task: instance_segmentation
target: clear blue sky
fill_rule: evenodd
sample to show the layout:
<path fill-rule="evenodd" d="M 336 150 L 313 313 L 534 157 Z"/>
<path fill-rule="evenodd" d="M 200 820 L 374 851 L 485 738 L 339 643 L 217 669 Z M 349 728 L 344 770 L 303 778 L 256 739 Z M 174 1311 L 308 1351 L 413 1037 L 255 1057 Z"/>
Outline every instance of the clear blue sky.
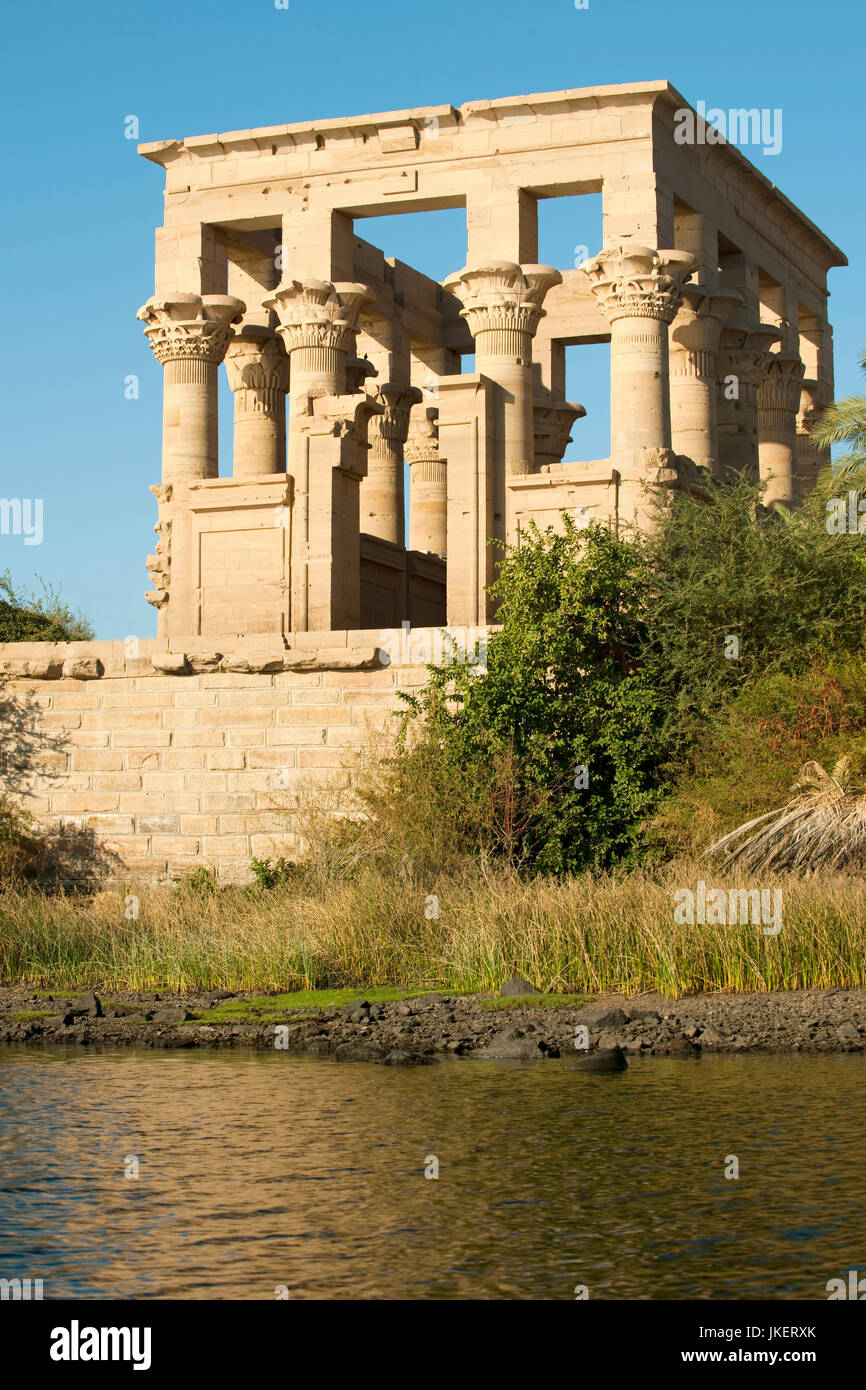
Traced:
<path fill-rule="evenodd" d="M 163 170 L 142 160 L 124 134 L 124 117 L 137 115 L 144 141 L 327 117 L 609 83 L 668 79 L 695 105 L 783 109 L 783 148 L 775 157 L 751 149 L 748 156 L 848 254 L 852 266 L 831 272 L 837 395 L 860 389 L 857 354 L 866 344 L 863 241 L 866 212 L 862 125 L 864 0 L 726 0 L 725 5 L 658 0 L 589 0 L 589 9 L 576 11 L 573 0 L 444 0 L 413 5 L 403 0 L 294 0 L 282 11 L 270 0 L 140 0 L 42 4 L 7 7 L 3 22 L 4 323 L 1 497 L 44 498 L 44 541 L 28 548 L 21 537 L 0 536 L 0 567 L 25 584 L 38 572 L 92 619 L 101 638 L 155 632 L 155 615 L 143 599 L 156 508 L 147 486 L 160 478 L 161 377 L 134 314 L 152 290 L 154 228 L 162 221 Z M 384 249 L 439 277 L 463 264 L 463 213 L 426 218 L 383 219 L 358 228 Z M 593 199 L 578 213 L 568 199 L 560 209 L 546 208 L 539 259 L 570 267 L 577 243 L 598 250 Z M 605 410 L 600 363 L 568 382 L 570 397 Z M 607 453 L 606 437 L 588 418 L 577 455 L 594 458 Z M 130 373 L 141 377 L 140 400 L 124 400 L 123 382 Z"/>

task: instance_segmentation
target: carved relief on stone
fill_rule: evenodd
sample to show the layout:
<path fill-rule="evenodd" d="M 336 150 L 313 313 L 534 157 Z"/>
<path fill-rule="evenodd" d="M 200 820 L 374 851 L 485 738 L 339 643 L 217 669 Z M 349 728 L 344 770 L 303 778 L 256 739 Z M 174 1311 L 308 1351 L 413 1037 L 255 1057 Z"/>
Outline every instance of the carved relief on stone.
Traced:
<path fill-rule="evenodd" d="M 448 277 L 442 286 L 455 295 L 462 304 L 461 314 L 475 339 L 481 334 L 525 335 L 531 340 L 544 314 L 543 301 L 550 288 L 563 282 L 560 272 L 552 267 L 503 261 L 490 261 L 476 267 L 468 267 Z M 493 343 L 489 345 L 494 352 L 499 345 L 507 352 L 513 347 L 506 337 L 502 344 Z"/>
<path fill-rule="evenodd" d="M 583 262 L 579 268 L 586 274 L 601 309 L 610 323 L 625 317 L 650 318 L 670 323 L 680 307 L 684 283 L 696 266 L 695 258 L 688 252 L 676 250 L 664 250 L 638 245 L 630 245 L 624 241 L 601 251 L 598 255 Z"/>
<path fill-rule="evenodd" d="M 236 397 L 237 404 L 242 413 L 261 414 L 277 419 L 283 407 L 283 399 L 289 387 L 289 359 L 279 338 L 268 329 L 250 325 L 241 330 L 229 345 L 226 354 L 226 371 L 230 387 Z"/>
<path fill-rule="evenodd" d="M 218 364 L 223 360 L 229 343 L 234 336 L 233 324 L 239 323 L 246 307 L 242 300 L 226 295 L 195 295 L 177 293 L 161 298 L 152 297 L 138 311 L 137 316 L 145 325 L 144 330 L 156 358 L 162 364 L 173 361 L 194 360 Z"/>
<path fill-rule="evenodd" d="M 327 282 L 311 279 L 303 281 L 294 281 L 281 287 L 270 297 L 263 301 L 264 307 L 274 310 L 280 320 L 277 329 L 288 352 L 301 348 L 326 348 L 346 352 L 354 348 L 360 310 L 376 297 L 366 285 L 353 282 Z"/>

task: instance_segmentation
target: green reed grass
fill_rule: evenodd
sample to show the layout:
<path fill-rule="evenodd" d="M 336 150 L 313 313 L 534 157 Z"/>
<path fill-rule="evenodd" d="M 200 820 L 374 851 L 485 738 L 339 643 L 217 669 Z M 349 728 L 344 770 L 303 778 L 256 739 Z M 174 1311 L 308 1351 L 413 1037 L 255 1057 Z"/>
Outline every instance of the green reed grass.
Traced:
<path fill-rule="evenodd" d="M 227 887 L 205 898 L 166 887 L 141 890 L 138 920 L 124 918 L 124 894 L 106 891 L 86 899 L 10 889 L 0 894 L 0 981 L 72 989 L 232 989 L 256 992 L 392 986 L 408 989 L 495 990 L 505 978 L 521 975 L 543 991 L 559 994 L 656 990 L 675 995 L 699 991 L 856 986 L 866 984 L 866 884 L 858 877 L 776 878 L 754 883 L 732 874 L 713 874 L 706 864 L 683 862 L 653 872 L 525 881 L 509 870 L 470 866 L 430 880 L 363 867 L 348 881 L 299 885 L 257 894 Z M 703 878 L 713 887 L 782 887 L 784 924 L 778 937 L 764 937 L 760 925 L 692 926 L 674 924 L 674 892 Z M 424 917 L 430 893 L 439 897 L 439 919 Z"/>

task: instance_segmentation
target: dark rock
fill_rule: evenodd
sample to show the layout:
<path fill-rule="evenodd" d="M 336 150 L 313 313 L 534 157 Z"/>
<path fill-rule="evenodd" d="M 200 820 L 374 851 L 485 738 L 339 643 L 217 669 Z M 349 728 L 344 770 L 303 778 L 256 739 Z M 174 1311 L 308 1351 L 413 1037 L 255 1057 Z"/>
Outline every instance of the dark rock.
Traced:
<path fill-rule="evenodd" d="M 335 1060 L 342 1062 L 374 1062 L 383 1061 L 385 1054 L 383 1049 L 374 1044 L 361 1039 L 356 1039 L 340 1044 L 336 1049 L 334 1053 Z"/>
<path fill-rule="evenodd" d="M 533 1038 L 524 1037 L 516 1029 L 506 1029 L 495 1035 L 486 1048 L 473 1050 L 472 1056 L 479 1059 L 504 1060 L 541 1060 L 546 1056 L 547 1050 L 544 1044 Z"/>
<path fill-rule="evenodd" d="M 95 994 L 91 992 L 70 1003 L 67 1007 L 66 1012 L 74 1017 L 82 1016 L 93 1017 L 103 1017 L 103 1010 L 101 1002 Z"/>
<path fill-rule="evenodd" d="M 235 992 L 227 990 L 216 990 L 209 992 L 203 996 L 203 1002 L 208 1005 L 212 1005 L 220 1001 L 237 997 Z"/>
<path fill-rule="evenodd" d="M 597 1005 L 588 1007 L 580 1011 L 577 1016 L 578 1022 L 596 1029 L 615 1028 L 620 1027 L 629 1022 L 629 1015 L 619 1008 L 611 1008 Z"/>
<path fill-rule="evenodd" d="M 515 977 L 507 980 L 502 984 L 499 993 L 501 997 L 511 997 L 529 995 L 539 995 L 541 991 L 524 979 Z"/>
<path fill-rule="evenodd" d="M 176 1023 L 182 1023 L 192 1018 L 192 1015 L 185 1007 L 177 1005 L 165 1005 L 157 1010 L 153 1016 L 155 1022 L 171 1024 Z"/>
<path fill-rule="evenodd" d="M 397 1066 L 436 1064 L 437 1059 L 430 1055 L 408 1052 L 401 1049 L 392 1049 L 384 1059 L 386 1065 Z"/>
<path fill-rule="evenodd" d="M 835 1030 L 837 1038 L 844 1043 L 851 1043 L 860 1041 L 860 1034 L 858 1029 L 853 1023 L 846 1021 L 839 1025 Z"/>
<path fill-rule="evenodd" d="M 596 1073 L 604 1073 L 621 1072 L 628 1068 L 627 1058 L 620 1046 L 610 1048 L 601 1048 L 568 1065 L 566 1070 Z"/>

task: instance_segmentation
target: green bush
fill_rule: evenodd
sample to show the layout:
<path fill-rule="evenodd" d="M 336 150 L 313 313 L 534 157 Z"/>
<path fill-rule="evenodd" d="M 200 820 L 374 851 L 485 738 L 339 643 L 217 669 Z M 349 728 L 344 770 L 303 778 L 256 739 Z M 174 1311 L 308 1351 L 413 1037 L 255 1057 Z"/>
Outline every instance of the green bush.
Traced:
<path fill-rule="evenodd" d="M 10 572 L 0 573 L 0 642 L 48 641 L 52 642 L 86 640 L 93 638 L 93 630 L 89 623 L 79 615 L 72 612 L 61 600 L 57 591 L 43 584 L 43 595 L 39 595 L 14 587 Z"/>
<path fill-rule="evenodd" d="M 430 685 L 409 701 L 402 747 L 370 805 L 378 820 L 393 808 L 392 822 L 402 824 L 406 853 L 441 862 L 444 851 L 502 857 L 530 872 L 562 873 L 601 868 L 632 857 L 643 820 L 659 795 L 659 770 L 666 752 L 657 735 L 663 721 L 657 692 L 642 670 L 641 656 L 648 639 L 644 616 L 645 568 L 639 544 L 619 540 L 604 526 L 582 530 L 565 514 L 561 533 L 530 526 L 519 547 L 506 553 L 494 591 L 501 630 L 490 636 L 485 674 L 455 656 L 438 668 L 430 668 Z"/>
<path fill-rule="evenodd" d="M 814 495 L 793 511 L 762 506 L 763 489 L 738 480 L 714 490 L 712 504 L 682 492 L 663 494 L 657 504 L 657 525 L 642 541 L 647 569 L 647 625 L 650 641 L 643 658 L 656 686 L 665 694 L 669 726 L 666 741 L 682 755 L 700 735 L 710 717 L 746 686 L 774 671 L 798 675 L 815 663 L 839 659 L 863 649 L 866 626 L 866 572 L 861 535 L 832 535 L 827 532 L 825 500 L 837 484 L 827 476 Z M 725 656 L 728 638 L 738 639 L 738 657 Z"/>
<path fill-rule="evenodd" d="M 862 536 L 829 534 L 825 506 L 839 481 L 828 474 L 813 495 L 793 511 L 762 505 L 762 489 L 738 480 L 715 488 L 710 500 L 678 492 L 661 494 L 649 533 L 619 537 L 602 525 L 580 531 L 566 513 L 559 533 L 532 526 L 503 558 L 494 590 L 501 630 L 490 635 L 485 674 L 456 655 L 430 671 L 428 687 L 408 701 L 398 750 L 370 780 L 364 801 L 369 820 L 342 827 L 335 836 L 359 863 L 365 846 L 372 857 L 440 869 L 469 856 L 505 859 L 525 872 L 560 874 L 607 868 L 694 845 L 696 832 L 736 823 L 743 805 L 766 809 L 806 757 L 829 755 L 828 743 L 863 726 L 864 689 L 859 674 L 866 629 L 866 572 Z"/>

